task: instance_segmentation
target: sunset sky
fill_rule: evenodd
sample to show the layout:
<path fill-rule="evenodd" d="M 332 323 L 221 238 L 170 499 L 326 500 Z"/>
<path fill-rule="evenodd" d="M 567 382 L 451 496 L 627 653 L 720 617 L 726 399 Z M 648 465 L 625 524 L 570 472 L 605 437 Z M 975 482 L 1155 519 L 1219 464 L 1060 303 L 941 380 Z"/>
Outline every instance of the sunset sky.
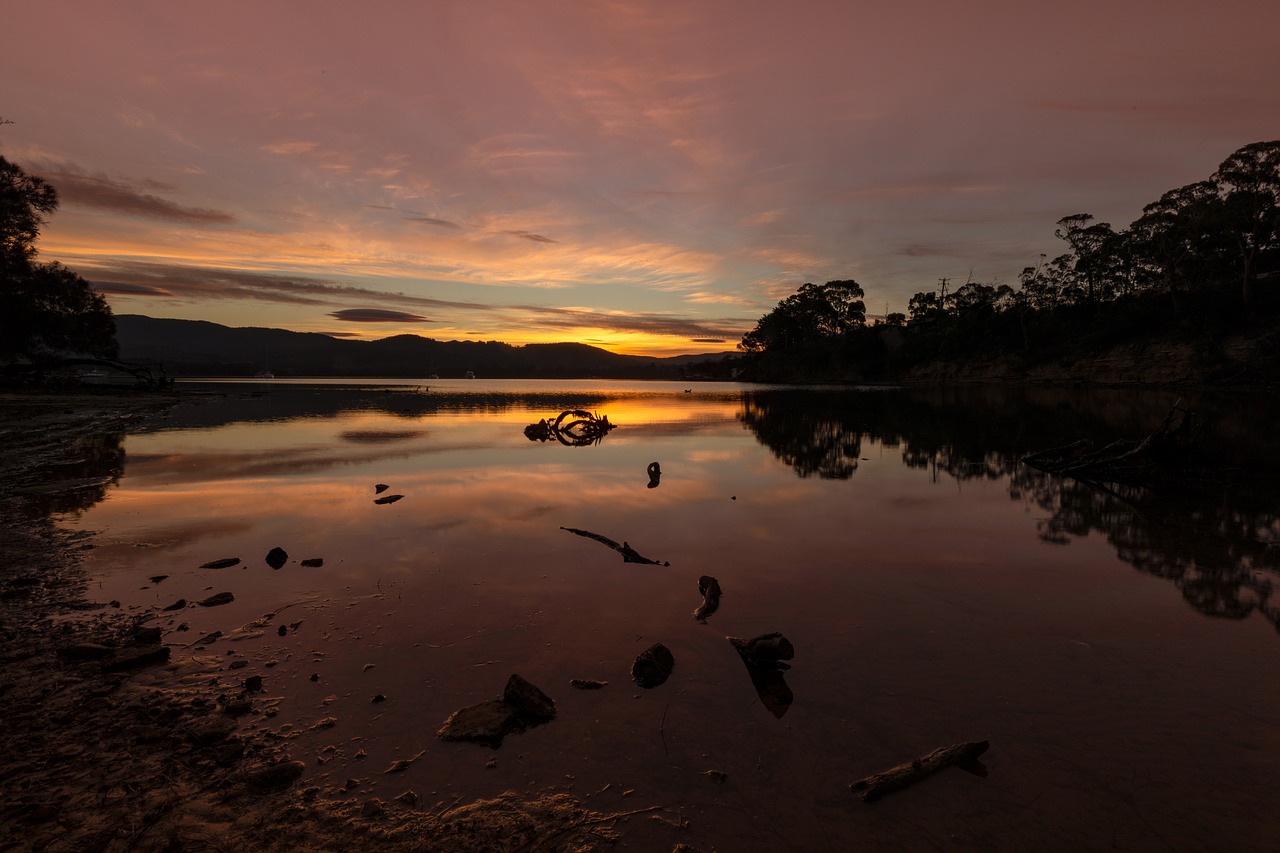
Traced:
<path fill-rule="evenodd" d="M 592 2 L 588 0 L 332 2 L 41 2 L 6 9 L 0 62 L 0 153 L 55 185 L 63 201 L 40 242 L 41 258 L 64 262 L 100 287 L 115 311 L 373 338 L 408 332 L 442 340 L 583 341 L 621 352 L 662 355 L 730 350 L 759 317 L 804 282 L 854 278 L 866 289 L 868 312 L 904 311 L 912 293 L 935 288 L 940 277 L 1015 283 L 1020 269 L 1061 251 L 1053 225 L 1062 216 L 1086 211 L 1120 229 L 1166 190 L 1207 177 L 1236 147 L 1280 137 L 1280 5 L 1268 0 L 1127 0 L 922 2 L 914 0 Z"/>

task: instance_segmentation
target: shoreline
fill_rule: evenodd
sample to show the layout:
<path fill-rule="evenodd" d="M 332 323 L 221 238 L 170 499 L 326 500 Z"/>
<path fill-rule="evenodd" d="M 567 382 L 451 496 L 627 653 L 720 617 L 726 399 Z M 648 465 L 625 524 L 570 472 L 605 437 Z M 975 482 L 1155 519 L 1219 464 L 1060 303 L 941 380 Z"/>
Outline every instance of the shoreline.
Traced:
<path fill-rule="evenodd" d="M 305 766 L 288 755 L 285 739 L 271 732 L 252 735 L 238 731 L 237 718 L 255 698 L 217 655 L 181 652 L 181 644 L 163 644 L 147 610 L 89 600 L 80 554 L 93 547 L 92 536 L 58 528 L 47 507 L 73 505 L 78 490 L 103 490 L 113 479 L 73 477 L 83 446 L 108 428 L 122 430 L 164 415 L 178 394 L 76 392 L 0 392 L 0 533 L 0 700 L 7 710 L 0 732 L 0 776 L 6 793 L 0 805 L 0 837 L 23 840 L 10 849 L 85 851 L 202 849 L 380 851 L 413 850 L 483 851 L 569 844 L 581 851 L 611 846 L 630 814 L 598 814 L 568 795 L 546 791 L 534 797 L 510 793 L 428 812 L 412 790 L 393 801 L 323 800 L 318 789 L 297 784 Z"/>

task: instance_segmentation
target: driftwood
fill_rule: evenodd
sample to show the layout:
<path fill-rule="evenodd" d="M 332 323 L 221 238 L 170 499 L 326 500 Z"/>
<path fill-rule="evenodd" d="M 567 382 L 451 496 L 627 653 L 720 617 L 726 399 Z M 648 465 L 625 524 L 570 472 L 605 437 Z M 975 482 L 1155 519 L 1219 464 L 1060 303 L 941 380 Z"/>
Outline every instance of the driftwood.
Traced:
<path fill-rule="evenodd" d="M 1180 399 L 1155 429 L 1143 439 L 1121 439 L 1096 450 L 1088 440 L 1076 441 L 1064 446 L 1042 450 L 1024 457 L 1021 462 L 1049 473 L 1070 476 L 1080 480 L 1140 486 L 1147 486 L 1198 477 L 1202 472 L 1196 471 L 1193 464 L 1194 446 L 1204 424 L 1195 414 L 1184 408 Z"/>
<path fill-rule="evenodd" d="M 977 759 L 988 749 L 989 743 L 985 741 L 959 743 L 937 749 L 923 756 L 880 773 L 869 776 L 850 785 L 852 791 L 859 794 L 863 801 L 870 802 L 884 795 L 911 785 L 947 767 L 954 765 L 977 775 L 986 776 L 986 769 Z"/>
<path fill-rule="evenodd" d="M 621 553 L 625 562 L 654 565 L 669 566 L 669 562 L 655 560 L 644 557 L 637 552 L 625 541 L 620 544 L 609 538 L 589 531 L 561 526 L 561 529 L 588 538 L 596 540 Z"/>
<path fill-rule="evenodd" d="M 524 433 L 529 440 L 546 442 L 553 439 L 567 446 L 584 446 L 600 442 L 607 433 L 616 427 L 610 423 L 607 416 L 599 416 L 586 410 L 572 409 L 562 412 L 552 420 L 542 419 L 538 422 L 525 427 Z"/>
<path fill-rule="evenodd" d="M 649 464 L 647 468 L 647 473 L 649 478 L 648 487 L 650 489 L 658 487 L 660 484 L 662 474 L 660 464 L 656 461 Z"/>
<path fill-rule="evenodd" d="M 698 584 L 699 593 L 703 595 L 703 602 L 693 613 L 694 618 L 705 624 L 706 617 L 714 613 L 718 608 L 722 592 L 717 579 L 711 576 L 700 576 Z"/>

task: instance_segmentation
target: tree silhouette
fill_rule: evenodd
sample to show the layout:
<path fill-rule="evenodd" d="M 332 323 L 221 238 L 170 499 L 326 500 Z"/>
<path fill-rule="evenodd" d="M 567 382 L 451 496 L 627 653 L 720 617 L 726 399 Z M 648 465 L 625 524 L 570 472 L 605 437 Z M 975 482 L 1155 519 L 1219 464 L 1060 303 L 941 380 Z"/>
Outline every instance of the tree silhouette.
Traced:
<path fill-rule="evenodd" d="M 40 360 L 67 354 L 114 356 L 117 350 L 114 321 L 105 300 L 80 276 L 58 263 L 37 263 L 35 244 L 47 215 L 56 209 L 58 202 L 56 190 L 42 179 L 31 175 L 0 155 L 0 358 L 10 361 L 21 359 Z"/>

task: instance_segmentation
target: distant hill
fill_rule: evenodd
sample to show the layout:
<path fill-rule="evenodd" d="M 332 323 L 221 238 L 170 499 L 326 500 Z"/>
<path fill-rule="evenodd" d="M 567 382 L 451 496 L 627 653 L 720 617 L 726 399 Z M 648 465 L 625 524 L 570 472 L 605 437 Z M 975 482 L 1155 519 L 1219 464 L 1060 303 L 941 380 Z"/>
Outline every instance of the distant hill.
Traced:
<path fill-rule="evenodd" d="M 325 376 L 462 377 L 468 370 L 483 378 L 559 378 L 674 379 L 683 377 L 691 364 L 722 359 L 725 354 L 687 355 L 664 358 L 622 355 L 581 343 L 528 344 L 520 347 L 498 342 L 443 341 L 412 335 L 400 335 L 374 341 L 345 340 L 322 334 L 253 327 L 229 327 L 205 321 L 153 318 L 140 315 L 116 315 L 117 336 L 123 361 L 162 362 L 170 376 L 251 376 L 267 368 L 278 376 Z"/>

